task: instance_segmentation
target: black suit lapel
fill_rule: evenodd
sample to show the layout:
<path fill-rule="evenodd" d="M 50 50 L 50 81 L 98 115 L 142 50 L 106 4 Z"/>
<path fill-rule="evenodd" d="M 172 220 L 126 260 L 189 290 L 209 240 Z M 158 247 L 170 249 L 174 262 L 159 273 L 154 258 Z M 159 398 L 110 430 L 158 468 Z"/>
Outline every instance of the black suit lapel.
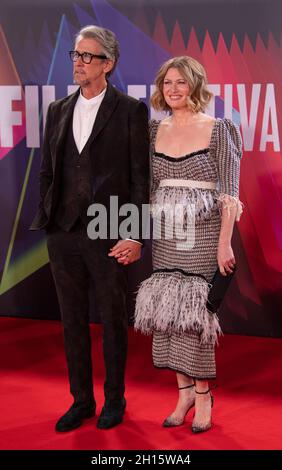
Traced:
<path fill-rule="evenodd" d="M 62 105 L 60 112 L 59 118 L 57 123 L 55 123 L 56 127 L 53 135 L 50 135 L 50 143 L 54 160 L 54 198 L 56 201 L 56 193 L 59 188 L 60 170 L 63 158 L 64 152 L 64 145 L 69 126 L 71 122 L 73 113 L 74 107 L 79 95 L 80 91 L 81 90 L 77 90 L 74 94 L 69 97 Z"/>
<path fill-rule="evenodd" d="M 69 97 L 69 99 L 64 102 L 61 108 L 59 121 L 58 121 L 57 125 L 58 133 L 55 139 L 56 143 L 56 153 L 60 152 L 60 147 L 63 145 L 66 134 L 72 118 L 74 107 L 79 95 L 80 91 L 79 88 L 74 94 Z"/>
<path fill-rule="evenodd" d="M 88 142 L 89 146 L 102 130 L 105 126 L 110 118 L 118 102 L 118 95 L 114 87 L 108 82 L 105 96 L 99 108 L 95 121 L 92 132 L 89 138 Z"/>

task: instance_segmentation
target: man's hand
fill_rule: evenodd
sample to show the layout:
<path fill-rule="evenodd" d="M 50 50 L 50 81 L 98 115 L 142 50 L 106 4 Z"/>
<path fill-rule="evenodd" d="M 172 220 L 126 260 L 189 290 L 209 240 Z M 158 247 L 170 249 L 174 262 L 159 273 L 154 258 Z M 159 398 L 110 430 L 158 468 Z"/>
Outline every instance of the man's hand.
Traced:
<path fill-rule="evenodd" d="M 126 265 L 130 264 L 140 259 L 141 255 L 141 249 L 142 245 L 133 241 L 127 240 L 119 240 L 117 244 L 113 246 L 108 254 L 108 256 L 116 258 L 117 262 Z"/>

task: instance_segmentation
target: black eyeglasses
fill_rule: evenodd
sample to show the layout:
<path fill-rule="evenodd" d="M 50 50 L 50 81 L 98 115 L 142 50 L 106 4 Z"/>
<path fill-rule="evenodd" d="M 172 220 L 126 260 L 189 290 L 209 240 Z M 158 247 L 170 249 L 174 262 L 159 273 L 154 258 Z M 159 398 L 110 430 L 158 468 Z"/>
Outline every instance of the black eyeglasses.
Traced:
<path fill-rule="evenodd" d="M 75 62 L 81 57 L 83 63 L 88 64 L 90 64 L 93 58 L 106 59 L 108 58 L 104 55 L 94 54 L 87 52 L 80 53 L 77 51 L 69 51 L 69 55 L 71 60 L 74 62 Z"/>

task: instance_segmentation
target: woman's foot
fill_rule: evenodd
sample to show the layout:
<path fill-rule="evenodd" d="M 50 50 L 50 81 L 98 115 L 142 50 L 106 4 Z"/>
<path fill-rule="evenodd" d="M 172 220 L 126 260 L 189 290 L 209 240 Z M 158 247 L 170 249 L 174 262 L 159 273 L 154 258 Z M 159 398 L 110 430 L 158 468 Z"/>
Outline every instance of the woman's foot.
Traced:
<path fill-rule="evenodd" d="M 210 429 L 212 425 L 211 413 L 211 409 L 213 405 L 213 397 L 210 392 L 210 389 L 202 392 L 195 390 L 196 395 L 195 404 L 195 413 L 192 425 L 192 432 L 197 433 L 204 432 Z"/>
<path fill-rule="evenodd" d="M 195 388 L 194 384 L 190 384 L 179 388 L 179 397 L 177 405 L 173 413 L 166 418 L 163 423 L 163 427 L 173 427 L 183 425 L 185 417 L 189 410 L 194 406 L 195 402 Z"/>

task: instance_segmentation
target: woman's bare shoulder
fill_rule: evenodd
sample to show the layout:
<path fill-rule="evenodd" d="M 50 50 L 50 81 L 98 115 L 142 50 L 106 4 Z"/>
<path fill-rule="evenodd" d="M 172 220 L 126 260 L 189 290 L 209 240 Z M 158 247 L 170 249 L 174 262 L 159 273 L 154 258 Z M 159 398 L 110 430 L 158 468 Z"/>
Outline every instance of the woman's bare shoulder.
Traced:
<path fill-rule="evenodd" d="M 213 117 L 204 113 L 199 113 L 198 122 L 209 125 L 215 124 L 214 123 L 216 120 L 217 119 Z"/>

